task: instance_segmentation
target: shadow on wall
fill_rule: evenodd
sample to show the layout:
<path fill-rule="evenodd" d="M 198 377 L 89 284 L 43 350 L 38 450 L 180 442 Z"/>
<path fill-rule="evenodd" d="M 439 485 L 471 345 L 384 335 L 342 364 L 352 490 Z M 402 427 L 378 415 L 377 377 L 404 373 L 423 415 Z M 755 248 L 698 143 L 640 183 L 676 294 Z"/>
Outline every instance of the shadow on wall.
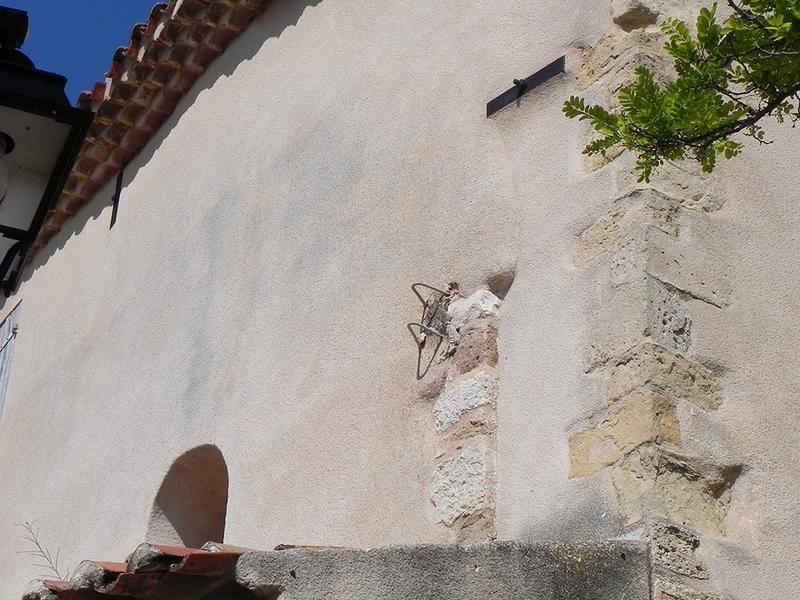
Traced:
<path fill-rule="evenodd" d="M 153 504 L 145 540 L 150 543 L 198 548 L 208 541 L 223 543 L 228 495 L 228 470 L 221 451 L 215 445 L 203 445 L 188 451 L 175 460 L 164 478 Z"/>
<path fill-rule="evenodd" d="M 153 137 L 124 170 L 118 227 L 125 222 L 125 189 L 135 178 L 139 169 L 147 165 L 156 151 L 202 92 L 213 87 L 218 78 L 231 76 L 240 64 L 252 59 L 269 39 L 280 37 L 287 28 L 297 25 L 306 9 L 320 4 L 323 0 L 275 0 L 251 24 L 207 69 L 176 107 L 175 111 L 161 126 Z M 113 178 L 90 202 L 79 210 L 43 248 L 39 250 L 24 270 L 21 281 L 27 281 L 38 268 L 44 265 L 55 252 L 63 248 L 71 237 L 79 235 L 88 221 L 96 219 L 111 205 L 115 186 Z M 109 48 L 109 60 L 113 55 L 115 48 Z M 187 161 L 192 159 L 187 153 Z M 4 303 L 0 297 L 0 307 Z"/>

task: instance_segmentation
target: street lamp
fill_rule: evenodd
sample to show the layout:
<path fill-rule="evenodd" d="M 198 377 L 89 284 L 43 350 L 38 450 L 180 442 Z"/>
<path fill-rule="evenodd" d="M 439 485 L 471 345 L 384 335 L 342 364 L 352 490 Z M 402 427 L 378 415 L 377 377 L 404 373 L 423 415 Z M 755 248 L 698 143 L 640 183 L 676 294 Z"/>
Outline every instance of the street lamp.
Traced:
<path fill-rule="evenodd" d="M 93 117 L 93 112 L 77 109 L 70 104 L 65 93 L 66 77 L 36 69 L 32 61 L 19 50 L 27 34 L 28 19 L 27 12 L 0 6 L 0 237 L 0 291 L 7 296 L 14 291 L 29 251 L 43 224 L 48 212 L 55 204 L 71 170 Z"/>

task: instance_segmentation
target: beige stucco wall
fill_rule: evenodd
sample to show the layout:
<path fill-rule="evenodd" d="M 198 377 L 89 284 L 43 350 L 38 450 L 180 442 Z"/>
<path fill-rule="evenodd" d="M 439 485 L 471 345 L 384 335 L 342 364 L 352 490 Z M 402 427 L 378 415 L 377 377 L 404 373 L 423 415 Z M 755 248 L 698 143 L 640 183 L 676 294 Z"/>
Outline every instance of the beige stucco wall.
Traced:
<path fill-rule="evenodd" d="M 419 399 L 414 374 L 415 349 L 404 324 L 419 314 L 409 284 L 457 282 L 469 293 L 512 265 L 518 274 L 500 312 L 500 395 L 498 403 L 497 528 L 502 539 L 604 538 L 622 529 L 607 474 L 570 481 L 566 431 L 598 405 L 598 381 L 583 374 L 587 322 L 595 304 L 596 274 L 573 266 L 575 236 L 607 208 L 612 186 L 609 177 L 585 175 L 579 151 L 586 131 L 562 118 L 559 105 L 574 90 L 570 73 L 489 121 L 484 102 L 563 53 L 574 70 L 577 46 L 592 43 L 611 26 L 606 2 L 494 2 L 356 3 L 348 0 L 276 1 L 210 69 L 125 174 L 119 220 L 109 231 L 111 187 L 103 190 L 36 258 L 17 294 L 5 302 L 3 314 L 21 300 L 23 310 L 0 432 L 0 598 L 13 598 L 38 571 L 24 555 L 18 522 L 38 520 L 43 540 L 73 563 L 84 558 L 120 560 L 145 538 L 153 499 L 170 465 L 181 453 L 200 444 L 216 443 L 227 461 L 230 483 L 225 542 L 258 548 L 287 543 L 375 546 L 393 543 L 449 541 L 451 535 L 436 519 L 428 496 L 434 456 L 430 402 Z M 796 324 L 797 188 L 791 165 L 797 141 L 788 133 L 725 171 L 732 194 L 720 218 L 725 225 L 718 241 L 736 294 L 730 309 L 695 316 L 699 356 L 724 365 L 725 405 L 712 417 L 722 428 L 726 451 L 749 466 L 731 505 L 729 539 L 709 554 L 729 590 L 744 589 L 741 598 L 787 598 L 800 581 L 788 549 L 797 538 L 798 481 Z M 715 442 L 700 431 L 697 444 Z"/>

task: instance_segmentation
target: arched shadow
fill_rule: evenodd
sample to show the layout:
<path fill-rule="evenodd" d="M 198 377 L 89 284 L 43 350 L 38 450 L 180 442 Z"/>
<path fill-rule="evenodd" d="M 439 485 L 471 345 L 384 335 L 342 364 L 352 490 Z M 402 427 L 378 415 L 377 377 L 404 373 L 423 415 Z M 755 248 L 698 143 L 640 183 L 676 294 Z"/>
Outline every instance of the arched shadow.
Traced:
<path fill-rule="evenodd" d="M 146 538 L 151 543 L 199 548 L 208 541 L 222 542 L 224 537 L 228 492 L 228 470 L 221 451 L 215 445 L 203 445 L 192 449 L 176 459 L 165 476 L 153 503 Z"/>
<path fill-rule="evenodd" d="M 120 219 L 124 221 L 125 203 L 125 188 L 135 179 L 139 169 L 147 165 L 163 142 L 177 125 L 186 111 L 191 108 L 198 96 L 204 91 L 212 87 L 220 78 L 231 76 L 241 64 L 252 59 L 269 39 L 280 38 L 286 29 L 297 24 L 306 9 L 320 4 L 323 0 L 275 0 L 250 25 L 218 58 L 211 63 L 203 74 L 178 104 L 174 112 L 160 127 L 143 149 L 125 168 L 122 184 L 122 197 L 120 203 Z M 95 197 L 84 206 L 70 219 L 63 224 L 60 231 L 53 236 L 45 246 L 36 253 L 22 273 L 21 282 L 26 281 L 74 236 L 80 235 L 87 222 L 97 219 L 105 209 L 111 206 L 116 180 L 112 179 Z M 109 49 L 109 59 L 113 54 L 114 49 Z M 4 303 L 0 297 L 0 308 Z"/>

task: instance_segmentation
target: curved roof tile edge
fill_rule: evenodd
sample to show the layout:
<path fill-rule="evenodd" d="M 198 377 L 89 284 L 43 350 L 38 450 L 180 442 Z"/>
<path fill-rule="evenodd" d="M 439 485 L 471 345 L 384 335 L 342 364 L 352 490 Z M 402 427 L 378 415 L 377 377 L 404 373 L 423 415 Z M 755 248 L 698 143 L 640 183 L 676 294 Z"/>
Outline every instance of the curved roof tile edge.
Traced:
<path fill-rule="evenodd" d="M 51 210 L 28 256 L 28 261 L 86 204 L 139 153 L 173 112 L 177 105 L 207 68 L 249 25 L 269 5 L 269 0 L 171 0 L 155 4 L 146 23 L 136 24 L 132 29 L 129 46 L 116 49 L 106 79 L 80 95 L 77 106 L 95 111 L 95 118 L 55 207 Z"/>

